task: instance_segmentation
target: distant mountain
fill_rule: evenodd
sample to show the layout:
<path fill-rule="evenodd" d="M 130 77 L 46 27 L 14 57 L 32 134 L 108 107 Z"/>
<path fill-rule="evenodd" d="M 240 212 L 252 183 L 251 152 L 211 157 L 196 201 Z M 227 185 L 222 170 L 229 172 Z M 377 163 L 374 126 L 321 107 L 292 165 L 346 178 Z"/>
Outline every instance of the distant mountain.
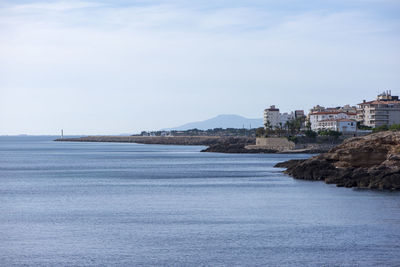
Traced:
<path fill-rule="evenodd" d="M 163 130 L 187 130 L 196 128 L 202 130 L 212 129 L 217 128 L 244 128 L 242 127 L 249 128 L 251 125 L 251 128 L 263 127 L 263 119 L 251 119 L 243 117 L 238 115 L 228 114 L 223 115 L 219 115 L 213 118 L 206 120 L 197 122 L 193 122 L 189 123 L 176 127 L 168 129 Z"/>

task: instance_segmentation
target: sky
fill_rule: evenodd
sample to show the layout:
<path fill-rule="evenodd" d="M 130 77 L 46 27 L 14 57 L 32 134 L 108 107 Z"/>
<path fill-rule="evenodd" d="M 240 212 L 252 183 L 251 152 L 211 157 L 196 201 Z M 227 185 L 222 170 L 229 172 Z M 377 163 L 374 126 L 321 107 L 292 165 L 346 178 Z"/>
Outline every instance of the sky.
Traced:
<path fill-rule="evenodd" d="M 110 134 L 133 133 L 177 126 L 188 122 L 204 120 L 220 114 L 237 114 L 252 118 L 260 118 L 265 108 L 275 104 L 283 112 L 299 109 L 309 110 L 314 105 L 335 106 L 360 103 L 364 99 L 371 100 L 383 90 L 392 90 L 392 94 L 400 94 L 400 0 L 205 0 L 89 1 L 34 1 L 0 0 L 0 135 L 27 134 L 58 134 L 62 128 L 65 134 Z"/>

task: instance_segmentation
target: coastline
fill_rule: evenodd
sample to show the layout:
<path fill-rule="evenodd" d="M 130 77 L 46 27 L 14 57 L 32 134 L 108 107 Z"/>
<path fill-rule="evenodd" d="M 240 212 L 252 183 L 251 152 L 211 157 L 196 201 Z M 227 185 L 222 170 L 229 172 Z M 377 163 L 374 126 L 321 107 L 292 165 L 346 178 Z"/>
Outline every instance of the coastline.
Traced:
<path fill-rule="evenodd" d="M 290 160 L 276 164 L 275 167 L 282 168 L 286 168 L 285 173 L 297 179 L 323 181 L 328 184 L 335 184 L 340 187 L 353 187 L 370 189 L 389 190 L 400 190 L 400 132 L 386 131 L 365 136 L 351 138 L 327 152 L 310 158 L 305 160 Z"/>
<path fill-rule="evenodd" d="M 62 138 L 56 139 L 53 141 L 64 142 L 111 142 L 128 143 L 149 144 L 172 145 L 195 145 L 208 146 L 223 143 L 240 144 L 247 145 L 255 143 L 255 138 L 251 137 L 231 137 L 209 136 L 84 136 L 86 137 L 68 138 Z"/>
<path fill-rule="evenodd" d="M 289 154 L 298 154 L 302 153 L 307 154 L 314 154 L 326 152 L 331 148 L 315 147 L 280 151 L 263 147 L 258 148 L 254 148 L 256 143 L 256 137 L 234 136 L 83 136 L 85 137 L 63 138 L 56 139 L 53 141 L 62 142 L 111 142 L 128 143 L 149 144 L 172 145 L 194 145 L 207 146 L 206 150 L 205 148 L 200 152 L 226 153 L 236 153 L 247 154 L 266 153 Z"/>

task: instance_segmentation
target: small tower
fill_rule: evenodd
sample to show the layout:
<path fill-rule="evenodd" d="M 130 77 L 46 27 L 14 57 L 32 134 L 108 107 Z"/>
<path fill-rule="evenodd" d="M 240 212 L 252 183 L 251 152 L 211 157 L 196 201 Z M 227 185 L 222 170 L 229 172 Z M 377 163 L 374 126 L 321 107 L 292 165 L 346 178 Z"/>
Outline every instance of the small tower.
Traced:
<path fill-rule="evenodd" d="M 61 129 L 61 139 L 63 139 L 63 129 Z"/>

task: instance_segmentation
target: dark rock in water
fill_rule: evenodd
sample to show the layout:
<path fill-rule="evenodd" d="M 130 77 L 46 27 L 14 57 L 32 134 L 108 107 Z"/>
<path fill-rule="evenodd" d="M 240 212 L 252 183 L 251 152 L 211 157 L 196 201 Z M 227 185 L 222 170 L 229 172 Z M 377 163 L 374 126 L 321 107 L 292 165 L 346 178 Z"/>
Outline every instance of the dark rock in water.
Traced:
<path fill-rule="evenodd" d="M 275 167 L 287 168 L 285 172 L 297 179 L 314 180 L 322 180 L 327 183 L 334 184 L 338 186 L 377 189 L 383 190 L 384 189 L 396 190 L 400 189 L 400 132 L 393 132 L 387 131 L 366 136 L 348 139 L 342 144 L 332 149 L 328 152 L 311 158 L 306 160 L 292 160 L 277 164 Z"/>
<path fill-rule="evenodd" d="M 248 143 L 242 142 L 232 142 L 232 140 L 228 141 L 210 145 L 209 147 L 201 151 L 202 152 L 209 152 L 230 153 L 276 153 L 277 151 L 278 150 L 268 149 L 246 149 L 245 146 L 249 144 Z"/>
<path fill-rule="evenodd" d="M 291 160 L 283 162 L 278 163 L 273 167 L 282 168 L 291 168 L 302 162 L 306 161 L 305 159 L 302 159 L 298 160 Z"/>

